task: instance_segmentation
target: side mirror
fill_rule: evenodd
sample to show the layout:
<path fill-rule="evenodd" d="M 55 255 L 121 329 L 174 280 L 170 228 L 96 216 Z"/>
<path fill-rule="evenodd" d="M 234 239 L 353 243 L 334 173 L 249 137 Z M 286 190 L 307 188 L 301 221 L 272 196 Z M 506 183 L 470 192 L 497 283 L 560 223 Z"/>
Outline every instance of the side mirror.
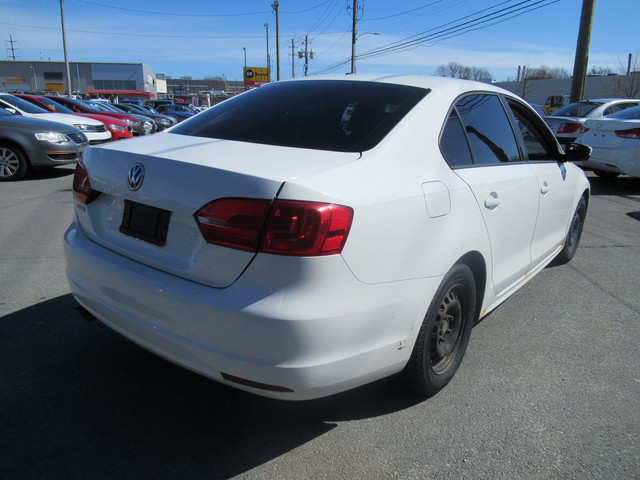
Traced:
<path fill-rule="evenodd" d="M 576 162 L 587 161 L 590 157 L 592 150 L 590 146 L 582 144 L 576 143 L 570 143 L 565 146 L 565 160 L 567 161 Z"/>
<path fill-rule="evenodd" d="M 2 108 L 6 109 L 5 110 L 14 115 L 16 115 L 20 116 L 21 114 L 18 110 L 12 107 L 7 106 Z"/>

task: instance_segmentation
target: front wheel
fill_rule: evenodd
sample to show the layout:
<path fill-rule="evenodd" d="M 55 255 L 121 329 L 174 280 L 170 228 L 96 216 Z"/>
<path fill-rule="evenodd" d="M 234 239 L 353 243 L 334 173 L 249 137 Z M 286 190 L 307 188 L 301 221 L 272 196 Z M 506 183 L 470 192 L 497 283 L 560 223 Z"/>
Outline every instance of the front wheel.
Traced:
<path fill-rule="evenodd" d="M 412 389 L 421 396 L 430 397 L 446 386 L 453 377 L 461 362 L 469 341 L 472 326 L 475 320 L 476 294 L 474 277 L 469 267 L 465 265 L 455 265 L 445 276 L 430 305 L 421 327 L 410 359 L 404 371 Z"/>
<path fill-rule="evenodd" d="M 20 150 L 12 145 L 4 142 L 0 144 L 0 181 L 12 181 L 21 179 L 25 174 L 27 170 L 27 162 L 24 156 Z"/>
<path fill-rule="evenodd" d="M 586 216 L 587 208 L 587 204 L 585 199 L 583 196 L 580 200 L 573 216 L 570 228 L 565 240 L 565 244 L 563 248 L 554 260 L 554 265 L 562 265 L 568 263 L 574 256 L 577 250 L 581 236 Z"/>

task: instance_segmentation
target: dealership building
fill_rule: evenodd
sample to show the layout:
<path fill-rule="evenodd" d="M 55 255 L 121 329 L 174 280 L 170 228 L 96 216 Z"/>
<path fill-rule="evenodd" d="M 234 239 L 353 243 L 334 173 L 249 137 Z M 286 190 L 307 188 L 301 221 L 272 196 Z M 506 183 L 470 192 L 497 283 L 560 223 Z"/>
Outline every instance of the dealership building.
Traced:
<path fill-rule="evenodd" d="M 69 71 L 71 88 L 74 93 L 86 93 L 99 96 L 120 95 L 134 96 L 146 98 L 156 98 L 163 85 L 158 85 L 158 81 L 154 72 L 149 66 L 141 63 L 101 63 L 69 62 Z M 67 87 L 67 70 L 64 62 L 36 61 L 0 61 L 0 91 L 7 92 L 31 92 L 66 93 Z"/>

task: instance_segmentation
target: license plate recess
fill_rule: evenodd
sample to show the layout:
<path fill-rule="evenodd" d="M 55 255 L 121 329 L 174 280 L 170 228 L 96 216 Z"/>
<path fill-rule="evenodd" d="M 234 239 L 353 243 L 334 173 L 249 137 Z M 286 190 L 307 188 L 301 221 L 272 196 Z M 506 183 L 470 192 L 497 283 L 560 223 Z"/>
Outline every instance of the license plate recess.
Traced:
<path fill-rule="evenodd" d="M 122 233 L 156 245 L 160 246 L 165 245 L 171 213 L 170 211 L 146 205 L 125 199 L 122 223 L 119 230 Z"/>

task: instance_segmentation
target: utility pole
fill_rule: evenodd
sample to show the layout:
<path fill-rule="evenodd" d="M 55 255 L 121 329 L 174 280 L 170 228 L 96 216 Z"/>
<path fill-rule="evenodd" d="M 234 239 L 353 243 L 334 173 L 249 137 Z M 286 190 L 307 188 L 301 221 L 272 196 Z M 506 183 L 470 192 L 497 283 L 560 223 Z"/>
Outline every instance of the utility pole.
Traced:
<path fill-rule="evenodd" d="M 308 76 L 308 60 L 309 56 L 308 51 L 308 35 L 305 35 L 305 47 L 304 56 L 305 60 L 304 73 L 304 77 Z"/>
<path fill-rule="evenodd" d="M 67 87 L 68 95 L 70 96 L 72 95 L 71 84 L 70 71 L 67 52 L 66 41 L 66 37 L 64 15 L 64 11 L 63 0 L 60 0 L 61 21 L 64 56 L 66 71 Z"/>
<path fill-rule="evenodd" d="M 357 0 L 353 0 L 352 15 L 352 44 L 351 67 L 351 74 L 356 74 L 356 41 L 357 37 L 356 34 L 357 12 Z"/>
<path fill-rule="evenodd" d="M 14 48 L 14 43 L 18 43 L 17 42 L 13 40 L 11 33 L 10 36 L 10 40 L 4 42 L 7 43 L 10 45 L 7 49 L 11 52 L 10 56 L 12 61 L 15 61 L 17 57 L 16 56 L 16 52 L 17 48 L 15 46 Z"/>
<path fill-rule="evenodd" d="M 291 45 L 292 65 L 292 78 L 295 78 L 295 47 L 294 40 L 292 37 Z"/>
<path fill-rule="evenodd" d="M 584 95 L 584 88 L 588 63 L 589 50 L 595 7 L 595 0 L 583 0 L 579 31 L 576 49 L 570 97 L 570 102 L 575 102 L 581 100 Z"/>
<path fill-rule="evenodd" d="M 280 79 L 280 60 L 279 37 L 279 4 L 278 0 L 275 0 L 271 7 L 275 10 L 276 18 L 276 55 L 277 59 L 276 63 L 277 71 L 277 81 L 281 80 Z"/>

